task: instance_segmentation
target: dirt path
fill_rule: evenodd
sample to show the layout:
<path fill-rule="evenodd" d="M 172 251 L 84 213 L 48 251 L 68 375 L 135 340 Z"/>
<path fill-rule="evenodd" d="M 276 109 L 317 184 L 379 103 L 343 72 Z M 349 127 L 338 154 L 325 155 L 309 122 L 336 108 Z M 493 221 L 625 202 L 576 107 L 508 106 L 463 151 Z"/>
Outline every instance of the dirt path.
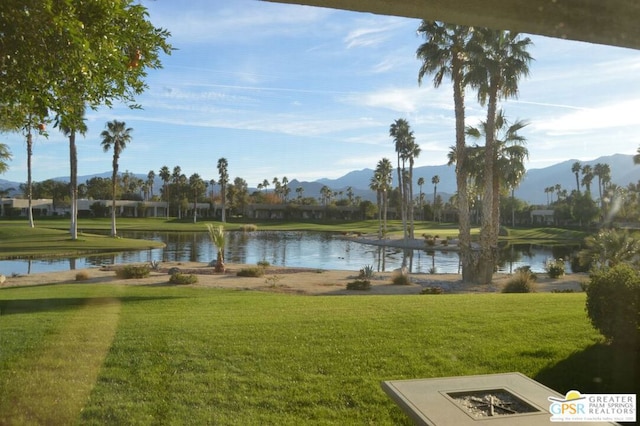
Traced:
<path fill-rule="evenodd" d="M 400 286 L 391 284 L 394 272 L 377 272 L 371 282 L 371 291 L 346 291 L 346 284 L 357 279 L 358 271 L 333 270 L 317 270 L 306 268 L 292 268 L 268 267 L 265 276 L 257 278 L 239 277 L 235 274 L 242 268 L 256 266 L 235 264 L 227 265 L 227 273 L 217 274 L 204 263 L 186 262 L 166 262 L 161 265 L 160 271 L 152 271 L 148 278 L 123 280 L 116 277 L 113 267 L 105 268 L 94 268 L 6 277 L 6 280 L 0 287 L 71 283 L 93 283 L 141 285 L 169 285 L 169 275 L 165 272 L 172 267 L 179 267 L 183 273 L 197 274 L 198 282 L 194 287 L 224 288 L 242 290 L 253 290 L 312 295 L 381 294 L 419 294 L 424 287 L 441 287 L 445 293 L 476 293 L 499 292 L 509 279 L 509 274 L 496 274 L 493 283 L 487 286 L 474 286 L 461 283 L 459 274 L 428 274 L 424 273 L 410 274 L 411 285 Z M 551 279 L 539 274 L 536 286 L 538 292 L 569 289 L 581 291 L 580 283 L 588 281 L 587 274 L 570 274 L 557 279 Z M 76 282 L 77 273 L 85 273 L 88 279 Z"/>

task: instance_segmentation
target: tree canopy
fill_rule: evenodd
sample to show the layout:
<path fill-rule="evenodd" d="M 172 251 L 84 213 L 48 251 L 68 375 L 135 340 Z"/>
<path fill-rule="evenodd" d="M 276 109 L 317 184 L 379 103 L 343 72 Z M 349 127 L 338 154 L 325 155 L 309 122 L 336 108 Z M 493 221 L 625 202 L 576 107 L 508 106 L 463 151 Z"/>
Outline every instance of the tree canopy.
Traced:
<path fill-rule="evenodd" d="M 149 20 L 146 8 L 129 0 L 4 0 L 0 5 L 0 92 L 0 127 L 7 131 L 37 126 L 49 115 L 71 128 L 81 125 L 78 105 L 82 104 L 92 108 L 102 105 L 112 106 L 113 102 L 120 101 L 135 107 L 135 97 L 145 90 L 146 69 L 161 68 L 160 53 L 170 54 L 172 49 L 167 40 L 171 34 L 167 31 L 153 26 Z"/>

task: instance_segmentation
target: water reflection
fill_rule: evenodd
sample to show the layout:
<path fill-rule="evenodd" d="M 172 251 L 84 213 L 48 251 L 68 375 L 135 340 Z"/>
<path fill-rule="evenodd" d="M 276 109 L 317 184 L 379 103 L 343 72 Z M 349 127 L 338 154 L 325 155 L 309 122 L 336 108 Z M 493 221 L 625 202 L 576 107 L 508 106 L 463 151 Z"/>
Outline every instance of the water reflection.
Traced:
<path fill-rule="evenodd" d="M 226 263 L 255 264 L 262 260 L 276 266 L 305 267 L 309 268 L 358 270 L 367 265 L 371 265 L 378 271 L 387 271 L 399 268 L 404 264 L 413 272 L 460 273 L 458 252 L 437 250 L 404 250 L 396 248 L 360 244 L 355 242 L 336 238 L 334 234 L 321 232 L 291 232 L 260 231 L 256 232 L 227 232 L 225 255 Z M 216 258 L 216 249 L 210 241 L 208 233 L 154 232 L 122 232 L 123 237 L 161 241 L 167 244 L 165 248 L 77 258 L 66 258 L 35 260 L 20 260 L 0 261 L 0 273 L 7 275 L 14 273 L 25 274 L 64 270 L 71 270 L 116 263 L 163 261 L 181 261 L 210 262 Z M 500 251 L 498 270 L 502 272 L 511 272 L 520 266 L 529 265 L 534 272 L 543 272 L 545 260 L 553 258 L 568 259 L 576 247 L 569 246 L 547 247 L 528 244 L 503 247 Z"/>

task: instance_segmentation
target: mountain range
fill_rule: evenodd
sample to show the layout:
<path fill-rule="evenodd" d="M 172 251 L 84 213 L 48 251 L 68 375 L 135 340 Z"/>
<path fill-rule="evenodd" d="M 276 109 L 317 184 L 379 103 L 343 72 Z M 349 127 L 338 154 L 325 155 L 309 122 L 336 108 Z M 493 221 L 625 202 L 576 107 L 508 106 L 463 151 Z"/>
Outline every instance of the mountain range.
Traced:
<path fill-rule="evenodd" d="M 515 196 L 530 204 L 543 205 L 547 203 L 547 195 L 545 188 L 559 184 L 570 193 L 576 186 L 575 175 L 571 170 L 572 165 L 578 160 L 570 159 L 548 167 L 528 170 L 520 185 L 515 192 Z M 321 188 L 326 185 L 335 192 L 342 192 L 346 198 L 347 188 L 351 187 L 355 195 L 371 201 L 375 201 L 375 193 L 369 189 L 369 183 L 374 171 L 369 168 L 350 172 L 336 179 L 321 179 L 310 182 L 293 179 L 288 183 L 294 197 L 296 188 L 300 187 L 304 189 L 303 196 L 319 197 Z M 421 190 L 426 194 L 426 199 L 431 201 L 433 194 L 433 185 L 430 180 L 437 175 L 440 181 L 437 187 L 437 191 L 446 201 L 456 190 L 455 171 L 453 166 L 439 165 L 416 167 L 414 171 L 414 193 L 417 197 L 420 190 L 415 182 L 420 177 L 424 178 L 425 184 Z M 630 183 L 636 183 L 640 181 L 640 166 L 633 165 L 633 155 L 615 154 L 588 161 L 580 161 L 580 164 L 594 166 L 598 163 L 609 164 L 611 171 L 611 182 L 625 187 Z M 77 177 L 79 182 L 84 182 L 94 177 L 109 178 L 112 172 L 108 171 L 104 173 Z M 0 190 L 11 188 L 19 188 L 20 183 L 0 179 Z M 597 190 L 597 177 L 591 186 L 594 198 L 598 197 Z M 153 188 L 162 188 L 162 182 L 157 175 Z M 53 180 L 68 181 L 69 177 L 58 177 Z M 146 174 L 133 174 L 146 181 Z M 397 179 L 394 178 L 394 186 Z M 251 192 L 256 189 L 250 188 Z"/>

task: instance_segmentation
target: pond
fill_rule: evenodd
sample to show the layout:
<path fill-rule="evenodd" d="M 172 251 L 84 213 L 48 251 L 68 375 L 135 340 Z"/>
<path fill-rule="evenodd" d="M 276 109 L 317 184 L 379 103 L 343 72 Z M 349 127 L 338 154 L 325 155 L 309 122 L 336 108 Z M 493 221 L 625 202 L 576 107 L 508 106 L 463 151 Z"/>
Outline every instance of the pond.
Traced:
<path fill-rule="evenodd" d="M 266 261 L 275 266 L 302 267 L 324 269 L 358 270 L 367 265 L 373 265 L 377 271 L 390 271 L 401 267 L 405 255 L 411 271 L 417 273 L 427 273 L 433 270 L 438 273 L 459 273 L 459 257 L 456 251 L 444 251 L 406 250 L 362 244 L 338 238 L 337 234 L 324 232 L 266 231 L 251 232 L 228 232 L 225 253 L 225 263 L 255 264 L 260 261 Z M 164 261 L 185 261 L 208 262 L 216 258 L 216 250 L 209 238 L 208 233 L 144 232 L 121 232 L 122 237 L 161 241 L 167 244 L 164 248 L 114 254 L 67 258 L 0 261 L 0 273 L 5 275 L 35 273 L 80 269 L 114 263 Z M 548 247 L 526 244 L 510 246 L 502 249 L 498 268 L 499 272 L 510 272 L 520 266 L 529 265 L 534 272 L 543 272 L 545 260 L 557 258 L 567 259 L 575 247 Z"/>

